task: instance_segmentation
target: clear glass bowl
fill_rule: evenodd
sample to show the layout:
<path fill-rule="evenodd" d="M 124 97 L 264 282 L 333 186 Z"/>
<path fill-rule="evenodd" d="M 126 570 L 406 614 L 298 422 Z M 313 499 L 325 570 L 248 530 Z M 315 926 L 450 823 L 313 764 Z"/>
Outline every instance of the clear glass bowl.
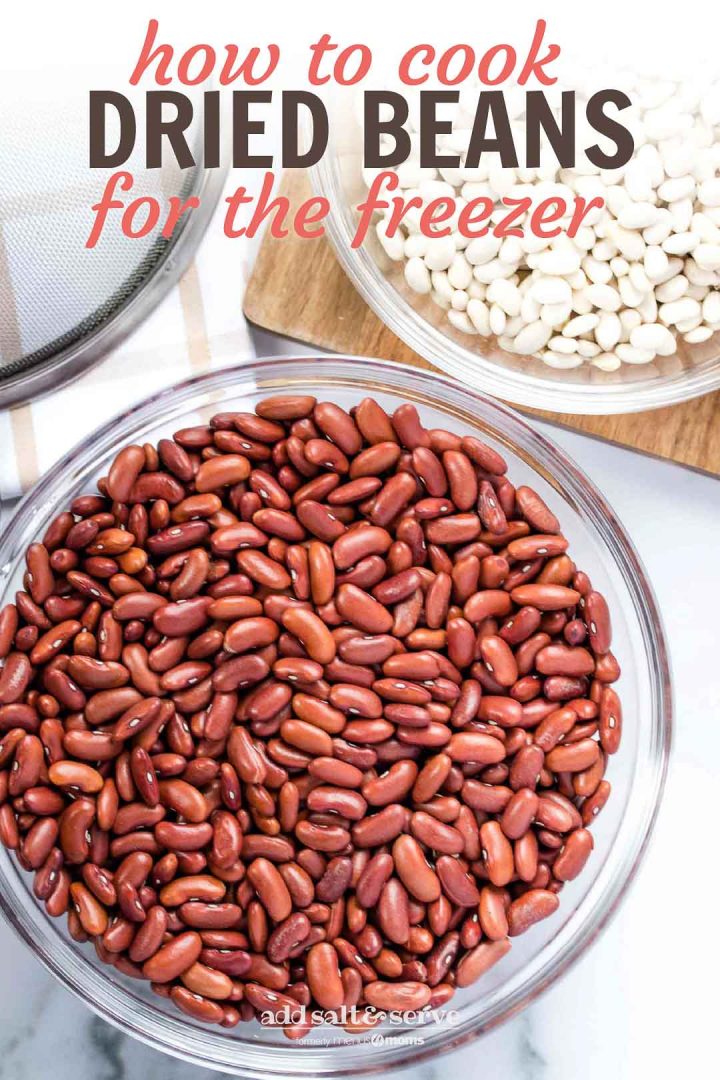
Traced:
<path fill-rule="evenodd" d="M 331 1044 L 289 1043 L 281 1033 L 245 1023 L 231 1030 L 207 1027 L 177 1012 L 168 1002 L 99 961 L 91 945 L 79 946 L 67 937 L 63 920 L 50 919 L 31 893 L 32 879 L 6 850 L 0 849 L 0 905 L 7 919 L 43 964 L 102 1018 L 156 1048 L 198 1064 L 250 1078 L 344 1076 L 414 1064 L 473 1039 L 518 1011 L 561 975 L 595 939 L 616 908 L 635 873 L 649 837 L 663 786 L 670 743 L 671 709 L 668 663 L 660 616 L 642 565 L 619 521 L 596 488 L 562 452 L 508 408 L 445 377 L 392 363 L 362 358 L 301 358 L 264 360 L 187 380 L 154 396 L 101 427 L 55 465 L 24 499 L 0 541 L 0 606 L 10 599 L 22 578 L 25 546 L 42 534 L 49 521 L 77 495 L 92 490 L 119 447 L 128 442 L 155 441 L 186 425 L 203 422 L 217 410 L 250 410 L 261 397 L 278 392 L 310 393 L 348 407 L 369 393 L 390 411 L 403 401 L 415 402 L 426 425 L 479 434 L 506 455 L 513 482 L 532 484 L 560 517 L 574 557 L 608 599 L 613 616 L 615 651 L 625 670 L 619 687 L 627 716 L 623 744 L 607 772 L 614 788 L 611 799 L 593 827 L 596 848 L 584 873 L 563 890 L 559 912 L 516 940 L 510 953 L 477 984 L 457 994 L 450 1004 L 456 1015 L 422 1027 L 422 1043 L 405 1041 L 419 1034 L 417 1027 L 384 1026 L 385 1043 L 324 1027 L 312 1035 Z"/>
<path fill-rule="evenodd" d="M 469 386 L 521 406 L 570 414 L 602 414 L 629 413 L 672 405 L 720 388 L 720 335 L 716 334 L 705 343 L 690 345 L 680 340 L 676 353 L 641 366 L 625 364 L 616 372 L 606 373 L 586 364 L 571 370 L 554 370 L 537 358 L 517 356 L 500 348 L 494 337 L 471 336 L 453 328 L 443 310 L 426 295 L 418 295 L 406 284 L 402 262 L 391 261 L 380 244 L 372 225 L 361 248 L 351 248 L 359 214 L 355 209 L 367 192 L 362 175 L 362 132 L 354 111 L 345 95 L 339 95 L 333 105 L 328 148 L 319 163 L 309 170 L 314 192 L 330 200 L 327 234 L 344 271 L 372 310 L 398 337 L 422 357 Z"/>

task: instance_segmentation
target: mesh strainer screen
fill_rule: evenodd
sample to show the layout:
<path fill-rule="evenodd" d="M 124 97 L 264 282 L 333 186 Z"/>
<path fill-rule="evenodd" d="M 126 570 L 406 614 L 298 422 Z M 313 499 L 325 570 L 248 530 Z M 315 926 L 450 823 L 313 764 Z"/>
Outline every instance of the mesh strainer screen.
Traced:
<path fill-rule="evenodd" d="M 88 168 L 88 88 L 109 86 L 97 73 L 56 90 L 38 85 L 36 74 L 25 88 L 14 84 L 12 94 L 0 94 L 0 389 L 61 355 L 78 347 L 109 322 L 143 289 L 179 242 L 182 226 L 168 242 L 159 235 L 163 222 L 145 238 L 126 238 L 120 230 L 121 211 L 110 210 L 102 235 L 94 249 L 84 247 L 95 217 L 90 207 L 98 201 L 113 170 Z M 138 114 L 136 150 L 121 168 L 133 174 L 133 190 L 116 194 L 126 202 L 138 196 L 156 196 L 165 215 L 168 197 L 175 194 L 185 199 L 199 191 L 206 175 L 200 167 L 181 171 L 169 153 L 161 170 L 145 169 L 141 96 L 133 100 Z M 113 146 L 118 130 L 109 122 L 107 145 Z M 197 143 L 197 131 L 190 144 Z"/>

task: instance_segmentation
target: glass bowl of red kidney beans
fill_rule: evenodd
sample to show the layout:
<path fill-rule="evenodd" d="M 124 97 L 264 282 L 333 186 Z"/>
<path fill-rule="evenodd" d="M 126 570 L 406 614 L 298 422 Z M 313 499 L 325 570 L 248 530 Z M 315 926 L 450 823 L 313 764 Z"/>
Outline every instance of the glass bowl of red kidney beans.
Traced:
<path fill-rule="evenodd" d="M 633 546 L 601 494 L 560 451 L 511 410 L 436 374 L 373 359 L 270 359 L 192 379 L 153 397 L 100 429 L 52 469 L 26 498 L 2 538 L 0 557 L 0 902 L 6 917 L 48 968 L 100 1015 L 164 1051 L 246 1076 L 339 1075 L 411 1063 L 477 1036 L 530 1001 L 578 957 L 615 910 L 641 859 L 660 799 L 670 741 L 670 681 L 660 616 Z"/>

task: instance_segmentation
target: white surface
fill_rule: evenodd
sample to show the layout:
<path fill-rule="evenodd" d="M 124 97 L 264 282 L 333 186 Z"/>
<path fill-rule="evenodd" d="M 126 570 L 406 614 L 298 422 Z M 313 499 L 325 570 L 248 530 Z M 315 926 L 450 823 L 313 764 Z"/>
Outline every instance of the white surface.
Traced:
<path fill-rule="evenodd" d="M 676 732 L 674 752 L 663 808 L 649 855 L 618 916 L 583 960 L 535 1005 L 476 1045 L 399 1076 L 498 1075 L 526 1080 L 628 1080 L 710 1076 L 715 1055 L 714 990 L 720 951 L 713 927 L 719 878 L 715 856 L 716 785 L 720 779 L 720 747 L 717 613 L 720 609 L 720 571 L 716 556 L 720 517 L 720 484 L 716 480 L 548 426 L 545 432 L 563 446 L 608 497 L 636 544 L 657 593 L 664 616 L 675 676 Z M 0 1080 L 33 1080 L 46 1074 L 51 1061 L 53 1080 L 199 1080 L 216 1075 L 169 1059 L 124 1036 L 96 1018 L 44 972 L 2 922 L 0 926 L 0 948 L 6 975 L 0 982 Z M 254 339 L 258 355 L 301 351 L 298 346 L 262 333 Z"/>
<path fill-rule="evenodd" d="M 720 481 L 547 426 L 544 431 L 564 447 L 609 499 L 639 550 L 663 610 L 675 678 L 676 732 L 674 752 L 663 808 L 649 855 L 618 916 L 583 960 L 534 1006 L 474 1046 L 412 1071 L 424 1080 L 448 1076 L 510 1080 L 699 1080 L 718 1075 L 714 1007 L 720 951 L 714 926 L 720 876 L 716 858 L 717 785 L 720 780 L 720 631 L 720 569 L 717 554 L 720 531 Z M 98 1019 L 50 977 L 18 941 L 4 922 L 0 922 L 0 1080 L 207 1080 L 216 1075 L 152 1051 Z M 232 273 L 214 286 L 208 329 L 215 337 L 239 309 Z M 654 36 L 652 50 L 677 49 L 677 32 L 692 36 L 693 46 L 715 48 L 716 34 L 697 35 L 700 13 Z M 443 31 L 435 5 L 420 4 L 404 34 L 420 41 Z M 182 25 L 192 38 L 185 10 L 162 1 L 155 8 L 171 38 Z M 270 39 L 279 24 L 275 5 L 264 5 L 253 28 L 253 39 Z M 258 333 L 255 342 L 257 355 L 303 351 L 298 346 Z M 77 52 L 98 32 L 95 14 L 88 19 L 86 34 L 67 35 L 63 11 L 63 48 Z M 342 5 L 315 4 L 313 24 L 336 28 Z M 125 16 L 116 25 L 119 49 L 138 38 L 138 22 Z M 235 8 L 227 7 L 227 25 L 215 40 L 238 40 L 244 33 Z M 605 9 L 593 33 L 615 36 L 616 24 Z M 61 414 L 61 398 L 48 403 L 44 426 L 48 431 Z M 482 9 L 477 39 L 494 40 L 484 22 L 494 13 Z M 555 25 L 569 27 L 566 4 L 559 5 Z M 383 13 L 399 18 L 402 6 L 382 4 Z M 0 415 L 0 448 L 10 434 Z M 368 25 L 380 6 L 373 2 L 364 14 Z M 283 30 L 289 39 L 299 29 L 291 19 Z M 637 36 L 628 32 L 626 42 L 635 52 Z M 295 19 L 306 17 L 305 9 L 293 5 Z M 223 339 L 225 349 L 237 349 L 235 339 Z M 517 25 L 515 5 L 504 13 Z M 86 416 L 93 416 L 91 400 L 83 401 Z M 625 18 L 634 17 L 629 5 L 622 5 Z M 36 23 L 37 13 L 33 7 L 24 10 Z M 138 334 L 151 335 L 150 321 Z M 586 20 L 575 19 L 575 28 L 586 27 Z M 210 15 L 202 8 L 202 25 Z"/>

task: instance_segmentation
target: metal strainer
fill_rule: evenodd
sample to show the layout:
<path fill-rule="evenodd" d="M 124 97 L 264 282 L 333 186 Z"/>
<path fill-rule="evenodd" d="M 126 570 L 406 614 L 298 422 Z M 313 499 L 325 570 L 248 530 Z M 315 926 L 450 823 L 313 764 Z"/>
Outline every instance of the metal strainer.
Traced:
<path fill-rule="evenodd" d="M 161 207 L 160 225 L 144 239 L 126 238 L 120 230 L 121 211 L 111 209 L 96 247 L 84 247 L 95 217 L 91 207 L 99 201 L 113 169 L 91 169 L 88 164 L 88 89 L 108 87 L 107 75 L 87 71 L 69 83 L 66 72 L 60 85 L 50 84 L 51 74 L 27 76 L 14 72 L 12 92 L 0 95 L 0 407 L 26 400 L 71 377 L 110 349 L 145 316 L 183 272 L 210 218 L 222 186 L 224 170 L 180 169 L 171 154 L 166 152 L 162 169 L 145 168 L 142 115 L 138 115 L 136 150 L 121 168 L 134 176 L 132 191 L 117 193 L 126 203 L 139 196 L 156 196 Z M 200 205 L 182 217 L 170 240 L 162 239 L 160 232 L 170 195 L 200 197 Z M 194 121 L 190 146 L 202 146 L 202 129 Z M 109 122 L 107 144 L 111 147 L 118 133 Z M 141 113 L 142 97 L 137 95 L 136 112 Z"/>

